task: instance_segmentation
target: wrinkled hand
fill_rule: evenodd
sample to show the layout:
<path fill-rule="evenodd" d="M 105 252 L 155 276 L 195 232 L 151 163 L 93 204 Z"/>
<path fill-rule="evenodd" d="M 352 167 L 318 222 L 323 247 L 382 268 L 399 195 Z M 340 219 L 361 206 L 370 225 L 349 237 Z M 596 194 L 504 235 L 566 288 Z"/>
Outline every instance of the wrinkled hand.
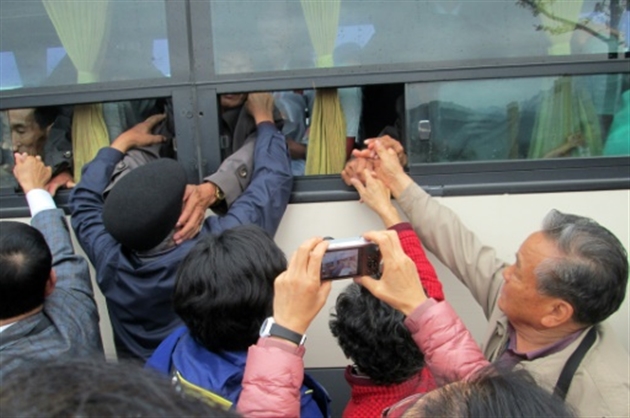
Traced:
<path fill-rule="evenodd" d="M 205 218 L 206 210 L 215 202 L 215 186 L 211 183 L 207 182 L 199 185 L 187 185 L 183 199 L 184 207 L 180 216 L 176 224 L 176 232 L 173 237 L 174 242 L 178 245 L 187 240 L 192 238 L 198 234 Z"/>
<path fill-rule="evenodd" d="M 68 171 L 63 171 L 55 176 L 48 182 L 46 186 L 46 190 L 53 196 L 54 196 L 59 188 L 71 188 L 75 186 L 75 183 L 72 174 Z"/>
<path fill-rule="evenodd" d="M 34 189 L 44 189 L 51 177 L 52 171 L 51 167 L 46 167 L 39 156 L 30 156 L 25 153 L 15 153 L 14 156 L 15 165 L 13 169 L 13 174 L 25 193 L 27 193 Z"/>
<path fill-rule="evenodd" d="M 328 242 L 319 237 L 306 240 L 292 256 L 287 269 L 276 278 L 274 285 L 274 299 L 273 304 L 274 320 L 280 325 L 303 335 L 312 321 L 324 305 L 332 287 L 331 280 L 320 281 L 322 259 L 328 246 Z"/>
<path fill-rule="evenodd" d="M 383 146 L 378 138 L 371 144 L 373 149 L 377 153 L 377 157 L 374 161 L 374 170 L 378 177 L 393 194 L 397 199 L 404 189 L 413 181 L 405 172 L 394 149 Z"/>
<path fill-rule="evenodd" d="M 388 149 L 392 149 L 396 154 L 400 163 L 403 167 L 407 165 L 407 156 L 403 147 L 401 143 L 395 139 L 388 135 L 386 135 L 381 137 L 368 139 L 364 141 L 366 143 L 368 150 L 372 151 L 374 156 L 377 154 L 375 148 L 375 143 L 377 139 L 382 146 Z"/>
<path fill-rule="evenodd" d="M 383 182 L 376 178 L 374 173 L 366 169 L 362 177 L 365 179 L 365 186 L 361 181 L 356 178 L 351 179 L 353 185 L 359 193 L 362 202 L 364 203 L 380 216 L 387 228 L 402 221 L 396 209 L 392 204 L 390 190 L 385 186 Z"/>
<path fill-rule="evenodd" d="M 136 125 L 119 135 L 110 146 L 124 153 L 133 148 L 145 146 L 163 142 L 165 141 L 165 137 L 161 135 L 155 135 L 151 133 L 151 130 L 160 122 L 165 119 L 166 115 L 164 114 L 158 114 L 149 117 L 144 121 Z"/>
<path fill-rule="evenodd" d="M 397 233 L 393 231 L 376 231 L 363 234 L 364 238 L 377 244 L 382 255 L 383 265 L 383 271 L 380 279 L 376 280 L 368 276 L 357 277 L 353 280 L 362 285 L 376 297 L 404 314 L 408 315 L 427 299 L 425 292 L 419 279 L 415 264 L 404 252 L 400 243 Z"/>
<path fill-rule="evenodd" d="M 352 180 L 353 178 L 358 180 L 362 183 L 365 183 L 364 172 L 366 170 L 372 170 L 374 165 L 374 160 L 371 158 L 359 157 L 355 157 L 347 162 L 344 168 L 341 173 L 341 176 L 344 182 L 349 186 L 353 185 Z M 353 156 L 357 150 L 353 150 Z"/>
<path fill-rule="evenodd" d="M 245 104 L 246 108 L 257 124 L 268 121 L 273 123 L 273 114 L 274 102 L 273 97 L 270 93 L 262 92 L 257 93 L 250 93 Z"/>

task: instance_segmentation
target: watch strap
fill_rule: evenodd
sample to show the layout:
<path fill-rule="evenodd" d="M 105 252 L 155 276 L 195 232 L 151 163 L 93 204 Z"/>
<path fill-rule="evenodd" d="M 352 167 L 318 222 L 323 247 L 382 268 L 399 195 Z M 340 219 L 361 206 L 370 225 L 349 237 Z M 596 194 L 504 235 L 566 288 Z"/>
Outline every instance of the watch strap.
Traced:
<path fill-rule="evenodd" d="M 302 335 L 296 332 L 290 330 L 274 322 L 271 326 L 269 331 L 269 335 L 287 340 L 292 342 L 299 346 L 304 345 L 306 339 L 306 335 Z"/>

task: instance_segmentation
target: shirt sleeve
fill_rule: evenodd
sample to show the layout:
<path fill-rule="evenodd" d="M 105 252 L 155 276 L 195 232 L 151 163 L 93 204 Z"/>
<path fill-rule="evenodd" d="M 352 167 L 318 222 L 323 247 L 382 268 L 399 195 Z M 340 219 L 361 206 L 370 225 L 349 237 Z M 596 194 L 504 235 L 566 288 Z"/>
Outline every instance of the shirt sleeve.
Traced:
<path fill-rule="evenodd" d="M 55 203 L 50 193 L 43 189 L 33 189 L 26 194 L 26 198 L 30 209 L 31 217 L 35 217 L 39 213 L 45 210 L 53 209 L 57 208 Z"/>

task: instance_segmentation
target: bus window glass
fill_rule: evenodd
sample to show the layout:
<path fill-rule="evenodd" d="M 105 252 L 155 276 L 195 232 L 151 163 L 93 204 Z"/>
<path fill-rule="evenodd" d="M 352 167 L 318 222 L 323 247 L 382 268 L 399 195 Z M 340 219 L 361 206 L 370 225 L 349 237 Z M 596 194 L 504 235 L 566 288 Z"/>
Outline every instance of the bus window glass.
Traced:
<path fill-rule="evenodd" d="M 146 99 L 140 100 L 89 104 L 13 109 L 0 112 L 2 120 L 0 164 L 0 187 L 17 187 L 12 173 L 14 162 L 14 152 L 40 156 L 47 166 L 51 166 L 53 181 L 62 186 L 79 180 L 82 166 L 92 160 L 98 150 L 103 147 L 107 146 L 123 132 L 154 114 L 167 113 L 167 120 L 155 128 L 169 140 L 156 151 L 147 149 L 145 154 L 159 156 L 175 156 L 176 148 L 172 139 L 174 135 L 169 99 Z"/>
<path fill-rule="evenodd" d="M 479 161 L 525 159 L 593 157 L 605 155 L 628 155 L 628 123 L 630 99 L 630 78 L 628 74 L 603 74 L 599 75 L 504 79 L 409 84 L 406 93 L 406 123 L 410 163 Z"/>
<path fill-rule="evenodd" d="M 171 77 L 164 1 L 137 1 L 103 0 L 94 2 L 42 0 L 44 1 L 3 1 L 0 29 L 1 48 L 0 53 L 0 90 L 28 87 L 68 85 L 72 84 Z"/>
<path fill-rule="evenodd" d="M 244 0 L 234 0 L 227 2 L 211 2 L 212 35 L 216 74 L 223 74 L 350 66 L 416 63 L 422 68 L 438 62 L 460 64 L 462 60 L 480 60 L 510 58 L 524 58 L 535 61 L 548 61 L 550 56 L 560 56 L 628 52 L 629 13 L 621 2 L 590 0 L 569 1 L 529 0 L 499 2 L 459 1 L 390 1 L 374 2 L 333 0 L 325 1 L 290 1 L 256 2 Z M 249 60 L 248 66 L 231 65 L 233 55 Z"/>

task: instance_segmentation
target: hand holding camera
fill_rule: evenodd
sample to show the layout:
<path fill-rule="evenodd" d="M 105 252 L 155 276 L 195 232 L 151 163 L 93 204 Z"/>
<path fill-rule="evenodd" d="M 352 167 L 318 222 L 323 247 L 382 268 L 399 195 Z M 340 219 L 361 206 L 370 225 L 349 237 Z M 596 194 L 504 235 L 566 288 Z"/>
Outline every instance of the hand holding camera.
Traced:
<path fill-rule="evenodd" d="M 377 231 L 364 234 L 366 239 L 377 244 L 382 255 L 383 270 L 379 281 L 366 275 L 353 279 L 358 283 L 362 285 L 376 297 L 404 314 L 408 315 L 427 299 L 416 269 L 414 262 L 405 254 L 395 231 Z"/>

